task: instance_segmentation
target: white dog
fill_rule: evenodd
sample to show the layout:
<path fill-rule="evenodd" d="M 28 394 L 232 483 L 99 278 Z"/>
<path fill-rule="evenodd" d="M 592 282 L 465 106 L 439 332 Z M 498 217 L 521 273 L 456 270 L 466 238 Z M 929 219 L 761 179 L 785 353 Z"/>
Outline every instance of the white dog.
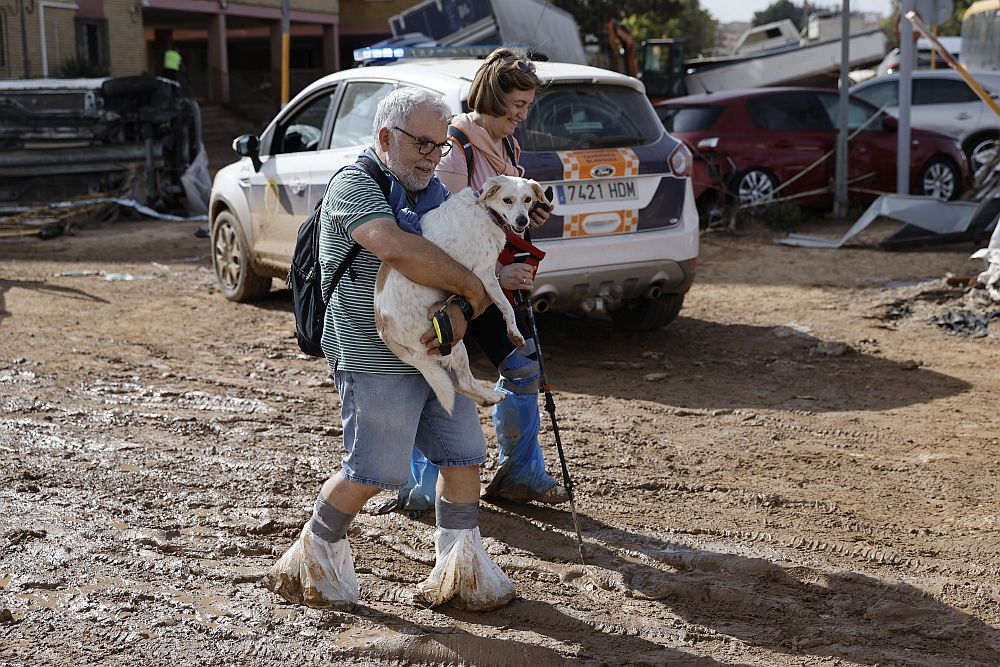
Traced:
<path fill-rule="evenodd" d="M 505 243 L 504 226 L 519 234 L 523 233 L 530 221 L 529 211 L 535 203 L 550 204 L 538 182 L 517 177 L 497 176 L 487 180 L 480 196 L 467 187 L 421 219 L 423 237 L 440 247 L 450 256 L 479 277 L 492 301 L 499 307 L 507 326 L 508 340 L 520 347 L 525 343 L 517 328 L 513 308 L 504 295 L 495 275 L 496 261 Z M 504 393 L 483 388 L 473 376 L 464 342 L 457 342 L 448 356 L 429 356 L 420 339 L 430 326 L 427 315 L 430 307 L 448 296 L 441 290 L 415 283 L 383 263 L 377 276 L 374 298 L 375 321 L 380 336 L 392 352 L 403 361 L 415 367 L 423 374 L 442 405 L 451 414 L 454 407 L 454 392 L 458 391 L 484 406 L 496 404 L 504 398 Z"/>

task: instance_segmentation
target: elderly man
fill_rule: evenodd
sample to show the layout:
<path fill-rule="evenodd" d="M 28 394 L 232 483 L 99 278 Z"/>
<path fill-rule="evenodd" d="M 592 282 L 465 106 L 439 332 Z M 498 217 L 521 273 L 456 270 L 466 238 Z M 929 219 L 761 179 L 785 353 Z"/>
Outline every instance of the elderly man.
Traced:
<path fill-rule="evenodd" d="M 397 490 L 406 483 L 413 446 L 442 469 L 437 501 L 436 564 L 428 579 L 418 584 L 417 594 L 430 606 L 454 598 L 466 608 L 484 610 L 499 607 L 514 597 L 514 586 L 483 550 L 478 525 L 479 467 L 486 457 L 486 446 L 475 403 L 459 395 L 452 417 L 441 407 L 423 376 L 394 356 L 378 336 L 373 314 L 373 294 L 377 271 L 383 262 L 415 281 L 464 297 L 466 302 L 448 306 L 455 342 L 464 335 L 468 316 L 479 316 L 490 302 L 479 279 L 430 242 L 399 227 L 404 222 L 441 204 L 448 194 L 433 173 L 448 145 L 447 126 L 451 111 L 439 97 L 427 91 L 408 87 L 393 91 L 380 102 L 373 123 L 374 146 L 366 151 L 384 170 L 392 183 L 388 200 L 369 174 L 354 168 L 343 169 L 333 179 L 323 201 L 320 234 L 320 256 L 325 284 L 356 241 L 362 249 L 332 293 L 321 342 L 341 398 L 345 454 L 341 470 L 324 483 L 309 520 L 295 543 L 268 573 L 264 584 L 287 600 L 319 607 L 352 607 L 359 599 L 352 554 L 346 535 L 349 525 L 366 501 L 382 490 Z M 429 354 L 439 353 L 432 329 L 423 337 Z"/>

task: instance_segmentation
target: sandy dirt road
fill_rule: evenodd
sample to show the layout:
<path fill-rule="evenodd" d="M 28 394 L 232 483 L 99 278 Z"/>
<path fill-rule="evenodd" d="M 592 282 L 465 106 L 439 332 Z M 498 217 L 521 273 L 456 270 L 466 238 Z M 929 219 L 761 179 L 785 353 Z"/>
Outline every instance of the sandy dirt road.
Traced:
<path fill-rule="evenodd" d="M 569 513 L 563 508 L 484 504 L 480 519 L 489 550 L 517 584 L 519 597 L 501 611 L 476 615 L 451 608 L 419 609 L 406 598 L 433 563 L 432 517 L 361 514 L 350 535 L 363 592 L 358 613 L 318 611 L 286 605 L 258 585 L 261 575 L 293 541 L 323 480 L 338 465 L 339 400 L 321 362 L 296 353 L 287 290 L 253 306 L 227 303 L 215 289 L 206 240 L 194 238 L 194 224 L 142 222 L 88 227 L 74 237 L 0 241 L 0 665 L 233 665 L 262 666 L 424 664 L 527 665 L 1000 665 L 1000 542 L 998 476 L 1000 445 L 1000 319 L 986 338 L 955 336 L 927 323 L 934 313 L 977 305 L 975 297 L 931 279 L 979 271 L 966 246 L 895 254 L 867 248 L 815 251 L 777 247 L 764 232 L 704 237 L 697 281 L 678 322 L 659 332 L 620 336 L 603 324 L 552 316 L 539 322 L 589 555 L 587 570 L 578 563 Z M 554 467 L 554 442 L 546 428 L 543 445 Z M 488 428 L 492 457 L 482 475 L 490 479 L 496 442 Z M 489 381 L 490 369 L 480 362 L 476 376 Z"/>

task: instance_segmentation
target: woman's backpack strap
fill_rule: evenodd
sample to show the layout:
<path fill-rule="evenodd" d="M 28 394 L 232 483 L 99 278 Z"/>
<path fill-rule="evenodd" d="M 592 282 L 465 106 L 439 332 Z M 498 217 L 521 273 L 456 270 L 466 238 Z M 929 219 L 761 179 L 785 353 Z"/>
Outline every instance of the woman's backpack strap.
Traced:
<path fill-rule="evenodd" d="M 473 149 L 470 141 L 465 133 L 454 125 L 448 125 L 448 137 L 462 149 L 466 159 L 468 177 L 470 184 L 472 178 L 474 159 Z M 513 143 L 510 137 L 504 137 L 502 140 L 503 147 L 516 171 L 523 177 L 524 171 L 517 163 Z"/>
<path fill-rule="evenodd" d="M 449 125 L 447 131 L 449 139 L 458 145 L 463 151 L 466 160 L 468 177 L 471 184 L 473 169 L 473 151 L 471 142 L 465 133 L 454 125 Z"/>
<path fill-rule="evenodd" d="M 511 163 L 520 176 L 524 176 L 524 169 L 517 164 L 512 138 L 508 137 L 503 137 L 502 142 L 505 150 L 509 158 Z"/>

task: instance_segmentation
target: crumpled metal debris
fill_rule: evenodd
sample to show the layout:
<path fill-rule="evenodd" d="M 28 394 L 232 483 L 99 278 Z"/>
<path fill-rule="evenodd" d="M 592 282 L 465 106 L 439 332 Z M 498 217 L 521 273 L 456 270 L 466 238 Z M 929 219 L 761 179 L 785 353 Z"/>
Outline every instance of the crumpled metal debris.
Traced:
<path fill-rule="evenodd" d="M 61 277 L 77 277 L 100 276 L 104 278 L 106 282 L 127 282 L 139 280 L 154 280 L 155 276 L 146 276 L 142 275 L 138 276 L 128 273 L 109 273 L 102 270 L 76 270 L 57 273 L 54 276 Z"/>
<path fill-rule="evenodd" d="M 204 222 L 208 219 L 206 214 L 184 217 L 160 212 L 131 198 L 116 196 L 97 195 L 88 197 L 56 202 L 32 208 L 23 208 L 8 217 L 0 217 L 0 238 L 16 236 L 39 236 L 43 238 L 51 238 L 67 232 L 89 221 L 95 220 L 109 222 L 116 218 L 119 206 L 129 207 L 143 215 L 165 221 L 192 222 Z"/>
<path fill-rule="evenodd" d="M 90 206 L 105 203 L 114 203 L 122 206 L 129 207 L 146 216 L 165 221 L 207 221 L 207 215 L 198 215 L 186 217 L 162 213 L 131 198 L 115 197 L 100 198 L 61 202 L 49 204 L 47 208 L 56 209 L 71 208 L 81 206 Z"/>
<path fill-rule="evenodd" d="M 988 326 L 991 319 L 1000 319 L 1000 309 L 990 311 L 976 312 L 965 310 L 952 310 L 930 318 L 929 322 L 945 329 L 954 334 L 967 335 L 973 337 L 985 337 L 989 335 Z"/>
<path fill-rule="evenodd" d="M 879 218 L 890 218 L 938 234 L 953 234 L 966 231 L 981 202 L 956 201 L 948 202 L 925 196 L 895 195 L 884 195 L 877 198 L 854 224 L 839 240 L 795 234 L 790 234 L 786 239 L 777 239 L 777 243 L 793 246 L 830 249 L 839 248 Z"/>
<path fill-rule="evenodd" d="M 198 155 L 181 176 L 180 180 L 185 192 L 188 211 L 194 214 L 201 214 L 207 217 L 212 181 L 209 170 L 207 153 L 204 145 L 200 143 Z"/>

